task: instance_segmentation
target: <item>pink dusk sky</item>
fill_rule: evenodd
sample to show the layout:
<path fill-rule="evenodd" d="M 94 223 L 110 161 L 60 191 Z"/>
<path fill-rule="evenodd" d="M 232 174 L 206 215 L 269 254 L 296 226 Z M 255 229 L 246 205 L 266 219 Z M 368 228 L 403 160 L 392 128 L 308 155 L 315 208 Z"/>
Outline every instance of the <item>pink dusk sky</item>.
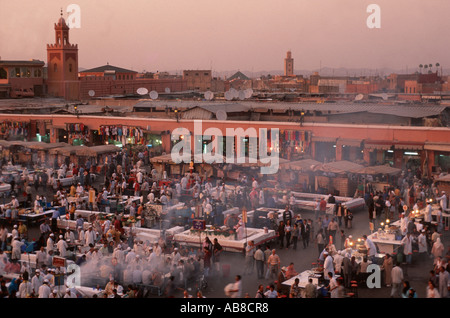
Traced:
<path fill-rule="evenodd" d="M 261 71 L 268 70 L 282 70 L 286 51 L 291 50 L 296 70 L 312 70 L 321 67 L 346 68 L 387 68 L 417 70 L 419 64 L 440 63 L 443 68 L 450 68 L 450 1 L 446 0 L 230 0 L 76 0 L 68 1 L 0 0 L 0 55 L 3 60 L 24 59 L 38 59 L 46 61 L 46 44 L 54 42 L 54 24 L 59 18 L 62 7 L 66 20 L 69 15 L 65 10 L 69 4 L 78 4 L 81 10 L 81 28 L 70 30 L 70 42 L 79 45 L 79 66 L 83 68 L 97 67 L 107 63 L 137 71 L 181 71 L 185 69 L 210 69 L 214 71 L 243 70 Z M 377 4 L 381 10 L 381 29 L 369 29 L 366 22 L 370 14 L 366 11 L 369 4 Z"/>

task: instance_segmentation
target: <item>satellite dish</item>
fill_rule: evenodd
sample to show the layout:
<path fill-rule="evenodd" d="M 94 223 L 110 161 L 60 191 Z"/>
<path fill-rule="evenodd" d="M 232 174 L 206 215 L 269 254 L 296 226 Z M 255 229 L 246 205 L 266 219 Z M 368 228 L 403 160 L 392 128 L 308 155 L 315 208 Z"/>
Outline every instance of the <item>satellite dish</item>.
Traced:
<path fill-rule="evenodd" d="M 225 121 L 227 118 L 227 114 L 224 110 L 220 109 L 222 110 L 218 110 L 216 114 L 216 118 L 221 121 Z"/>
<path fill-rule="evenodd" d="M 226 91 L 228 92 L 225 92 L 224 96 L 226 100 L 230 101 L 234 98 L 232 93 L 230 91 Z"/>
<path fill-rule="evenodd" d="M 364 97 L 364 95 L 363 94 L 359 94 L 355 97 L 355 101 L 359 101 L 363 99 Z"/>
<path fill-rule="evenodd" d="M 166 87 L 165 89 L 165 93 L 170 93 L 171 91 L 169 87 Z"/>
<path fill-rule="evenodd" d="M 239 91 L 235 90 L 237 89 L 231 88 L 229 91 L 233 99 L 234 98 L 238 98 L 239 96 Z"/>
<path fill-rule="evenodd" d="M 93 90 L 89 90 L 88 95 L 89 93 L 90 98 L 91 97 L 95 96 L 95 91 Z"/>
<path fill-rule="evenodd" d="M 137 90 L 137 93 L 140 95 L 144 95 L 148 94 L 148 89 L 146 88 L 140 87 L 142 88 L 138 88 Z"/>
<path fill-rule="evenodd" d="M 154 100 L 158 98 L 158 93 L 155 91 L 151 91 L 149 95 L 150 95 L 150 98 Z"/>
<path fill-rule="evenodd" d="M 251 98 L 253 94 L 253 90 L 251 89 L 247 89 L 243 92 L 245 92 L 245 97 L 247 98 Z"/>
<path fill-rule="evenodd" d="M 204 98 L 207 100 L 212 100 L 214 96 L 214 94 L 210 91 L 208 91 L 204 93 Z"/>
<path fill-rule="evenodd" d="M 246 97 L 245 92 L 241 90 L 238 92 L 238 97 L 240 100 L 244 100 Z"/>
<path fill-rule="evenodd" d="M 382 93 L 381 96 L 383 100 L 388 100 L 388 95 L 386 93 Z"/>

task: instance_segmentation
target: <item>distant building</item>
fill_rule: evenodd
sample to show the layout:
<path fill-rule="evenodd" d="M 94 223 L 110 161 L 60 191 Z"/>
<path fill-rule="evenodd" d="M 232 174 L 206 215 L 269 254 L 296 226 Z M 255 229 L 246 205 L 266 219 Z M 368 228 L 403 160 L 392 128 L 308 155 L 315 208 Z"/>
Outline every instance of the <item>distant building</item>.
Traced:
<path fill-rule="evenodd" d="M 69 29 L 61 13 L 61 17 L 58 22 L 54 27 L 55 31 L 55 44 L 47 44 L 47 51 L 48 77 L 47 84 L 48 92 L 49 96 L 62 97 L 68 100 L 79 100 L 80 96 L 80 82 L 78 79 L 78 48 L 76 44 L 70 44 L 69 39 Z"/>
<path fill-rule="evenodd" d="M 113 80 L 132 80 L 136 78 L 138 72 L 110 65 L 108 64 L 102 66 L 90 69 L 79 72 L 79 78 L 88 77 L 102 77 Z"/>
<path fill-rule="evenodd" d="M 0 98 L 32 97 L 38 96 L 39 97 L 45 93 L 44 76 L 44 68 L 45 62 L 38 60 L 23 61 L 5 60 L 0 60 Z"/>
<path fill-rule="evenodd" d="M 284 76 L 294 76 L 294 61 L 291 55 L 291 51 L 288 51 L 285 59 L 284 60 Z"/>
<path fill-rule="evenodd" d="M 211 90 L 212 84 L 212 75 L 211 70 L 184 70 L 183 73 L 183 79 L 186 80 L 188 90 L 192 90 L 205 91 Z"/>

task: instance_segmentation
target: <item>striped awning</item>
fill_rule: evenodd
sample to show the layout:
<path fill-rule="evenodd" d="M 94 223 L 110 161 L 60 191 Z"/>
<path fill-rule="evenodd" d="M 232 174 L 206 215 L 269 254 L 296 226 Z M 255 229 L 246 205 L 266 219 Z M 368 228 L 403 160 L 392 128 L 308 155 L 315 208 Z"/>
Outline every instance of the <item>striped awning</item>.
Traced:
<path fill-rule="evenodd" d="M 362 140 L 352 139 L 338 139 L 336 143 L 337 146 L 343 146 L 356 147 L 360 147 L 362 142 Z"/>
<path fill-rule="evenodd" d="M 422 150 L 424 149 L 424 145 L 422 144 L 395 144 L 394 148 L 396 149 L 407 150 Z"/>
<path fill-rule="evenodd" d="M 393 142 L 379 141 L 366 141 L 364 144 L 365 149 L 372 149 L 385 150 L 390 150 L 394 143 Z"/>

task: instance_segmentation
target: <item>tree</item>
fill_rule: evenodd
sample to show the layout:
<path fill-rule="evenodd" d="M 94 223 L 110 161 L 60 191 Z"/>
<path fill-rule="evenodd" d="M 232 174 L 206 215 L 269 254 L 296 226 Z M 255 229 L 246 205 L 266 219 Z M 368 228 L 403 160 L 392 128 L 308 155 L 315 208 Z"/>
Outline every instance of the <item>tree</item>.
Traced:
<path fill-rule="evenodd" d="M 420 71 L 421 74 L 422 72 L 423 64 L 421 64 L 419 65 Z"/>

